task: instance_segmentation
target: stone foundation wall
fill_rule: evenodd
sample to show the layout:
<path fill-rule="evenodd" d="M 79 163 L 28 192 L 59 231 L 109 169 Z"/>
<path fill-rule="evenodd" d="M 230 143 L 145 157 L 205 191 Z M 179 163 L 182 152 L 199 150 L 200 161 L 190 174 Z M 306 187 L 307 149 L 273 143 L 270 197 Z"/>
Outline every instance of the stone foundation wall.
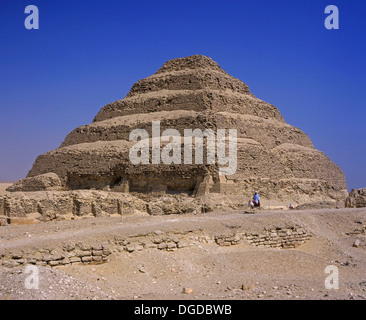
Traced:
<path fill-rule="evenodd" d="M 111 251 L 107 243 L 103 243 L 91 245 L 79 242 L 76 244 L 66 244 L 61 247 L 56 247 L 52 249 L 40 248 L 37 250 L 21 250 L 17 249 L 13 250 L 7 250 L 0 254 L 1 264 L 6 267 L 14 267 L 27 264 L 44 265 L 52 266 L 51 267 L 76 263 L 102 263 L 107 261 Z"/>
<path fill-rule="evenodd" d="M 175 233 L 165 233 L 158 230 L 154 232 L 142 235 L 125 237 L 115 236 L 107 241 L 97 242 L 90 244 L 86 242 L 68 243 L 52 248 L 41 248 L 33 250 L 7 249 L 0 253 L 0 264 L 7 268 L 15 267 L 27 264 L 44 265 L 52 267 L 70 264 L 95 264 L 107 262 L 113 252 L 122 252 L 131 253 L 138 251 L 149 249 L 154 249 L 172 251 L 189 246 L 204 244 L 216 244 L 220 246 L 227 246 L 236 245 L 240 243 L 246 243 L 263 248 L 277 248 L 282 249 L 295 248 L 310 239 L 311 235 L 302 228 L 296 226 L 291 227 L 279 227 L 274 229 L 264 230 L 260 233 L 250 232 L 240 232 L 222 235 L 209 235 L 202 231 L 196 232 L 191 231 Z"/>
<path fill-rule="evenodd" d="M 295 248 L 301 244 L 305 243 L 306 241 L 310 239 L 311 235 L 302 228 L 290 227 L 288 228 L 278 228 L 274 229 L 266 230 L 262 233 L 245 233 L 242 237 L 246 240 L 251 244 L 259 247 L 270 248 L 284 248 L 282 249 L 291 248 Z M 236 241 L 236 238 L 231 241 Z"/>

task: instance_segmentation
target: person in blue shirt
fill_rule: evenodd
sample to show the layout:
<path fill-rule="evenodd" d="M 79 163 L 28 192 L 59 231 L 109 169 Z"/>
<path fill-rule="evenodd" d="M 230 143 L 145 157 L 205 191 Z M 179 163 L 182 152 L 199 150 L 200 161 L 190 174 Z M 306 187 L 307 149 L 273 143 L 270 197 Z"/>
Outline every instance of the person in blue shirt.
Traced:
<path fill-rule="evenodd" d="M 253 198 L 253 202 L 255 207 L 260 207 L 260 198 L 258 192 L 259 191 L 255 191 Z"/>

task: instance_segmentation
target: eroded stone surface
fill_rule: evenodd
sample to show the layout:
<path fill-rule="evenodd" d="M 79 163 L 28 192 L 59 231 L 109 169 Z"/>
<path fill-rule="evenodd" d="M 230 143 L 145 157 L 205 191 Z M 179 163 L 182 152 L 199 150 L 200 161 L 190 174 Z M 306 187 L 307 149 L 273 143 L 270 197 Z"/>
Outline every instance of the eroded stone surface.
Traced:
<path fill-rule="evenodd" d="M 366 188 L 362 188 L 360 189 L 352 189 L 352 190 L 346 200 L 346 207 L 351 207 L 355 208 L 366 207 Z"/>

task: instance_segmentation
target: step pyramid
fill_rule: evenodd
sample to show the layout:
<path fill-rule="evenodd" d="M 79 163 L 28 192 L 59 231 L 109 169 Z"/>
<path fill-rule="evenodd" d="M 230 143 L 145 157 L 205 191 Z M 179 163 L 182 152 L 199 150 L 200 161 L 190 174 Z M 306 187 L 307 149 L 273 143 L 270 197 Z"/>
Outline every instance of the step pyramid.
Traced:
<path fill-rule="evenodd" d="M 342 170 L 322 152 L 316 149 L 307 135 L 299 129 L 288 124 L 275 106 L 257 98 L 251 93 L 247 85 L 240 80 L 231 76 L 209 57 L 196 55 L 168 61 L 154 74 L 135 83 L 125 98 L 103 106 L 91 124 L 81 126 L 69 133 L 59 148 L 38 156 L 27 177 L 15 183 L 8 191 L 65 190 L 92 189 L 136 193 L 186 193 L 195 197 L 209 193 L 219 193 L 229 195 L 245 195 L 250 197 L 256 189 L 263 198 L 279 203 L 333 200 L 344 200 L 347 195 L 345 178 Z M 235 129 L 237 133 L 236 171 L 232 174 L 220 174 L 218 164 L 206 162 L 207 151 L 204 155 L 205 162 L 200 164 L 161 164 L 132 164 L 128 154 L 137 141 L 130 141 L 130 133 L 136 129 L 144 129 L 149 135 L 149 145 L 152 145 L 152 122 L 160 124 L 161 131 L 175 128 L 183 138 L 186 129 L 199 129 L 203 131 L 209 128 L 215 132 L 219 129 Z"/>

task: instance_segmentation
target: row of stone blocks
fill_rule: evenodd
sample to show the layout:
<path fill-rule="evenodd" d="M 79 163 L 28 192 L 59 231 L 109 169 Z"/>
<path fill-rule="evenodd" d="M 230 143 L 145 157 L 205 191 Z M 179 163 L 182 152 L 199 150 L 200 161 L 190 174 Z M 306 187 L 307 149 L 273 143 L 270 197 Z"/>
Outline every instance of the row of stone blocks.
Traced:
<path fill-rule="evenodd" d="M 6 267 L 14 267 L 27 264 L 44 265 L 52 266 L 51 267 L 76 263 L 83 263 L 87 264 L 94 263 L 102 263 L 108 261 L 108 257 L 111 253 L 108 243 L 104 243 L 95 245 L 90 245 L 80 242 L 76 244 L 65 244 L 62 248 L 48 249 L 42 248 L 36 251 L 20 250 L 0 252 L 0 257 L 2 261 L 2 265 Z"/>
<path fill-rule="evenodd" d="M 281 248 L 285 249 L 290 248 L 295 248 L 299 245 L 304 243 L 311 238 L 311 235 L 302 228 L 294 226 L 296 227 L 289 227 L 270 229 L 266 230 L 262 233 L 253 233 L 245 232 L 226 235 L 215 235 L 217 236 L 185 234 L 182 238 L 177 234 L 160 234 L 144 238 L 139 237 L 131 238 L 127 238 L 115 237 L 115 245 L 119 247 L 119 251 L 125 251 L 129 252 L 138 251 L 145 249 L 156 248 L 160 250 L 174 251 L 176 249 L 183 248 L 189 245 L 194 245 L 200 243 L 215 243 L 220 246 L 230 246 L 245 242 L 259 247 L 268 248 Z"/>
<path fill-rule="evenodd" d="M 155 249 L 170 251 L 202 243 L 215 243 L 220 246 L 229 246 L 238 244 L 244 242 L 260 247 L 267 248 L 294 248 L 310 239 L 311 235 L 302 228 L 292 227 L 266 230 L 262 233 L 255 233 L 241 232 L 228 235 L 220 235 L 212 236 L 201 233 L 199 234 L 191 232 L 173 233 L 165 233 L 158 230 L 152 233 L 137 236 L 125 237 L 116 236 L 108 242 L 92 245 L 81 242 L 74 244 L 70 243 L 62 246 L 62 248 L 48 249 L 40 249 L 36 252 L 16 251 L 7 251 L 0 254 L 0 258 L 4 267 L 14 267 L 25 264 L 30 264 L 56 266 L 78 263 L 86 264 L 107 262 L 112 251 L 122 251 L 130 253 L 147 249 Z"/>
<path fill-rule="evenodd" d="M 286 228 L 277 228 L 265 230 L 263 233 L 248 233 L 250 232 L 236 234 L 233 236 L 222 236 L 216 238 L 216 243 L 221 246 L 225 246 L 234 245 L 244 240 L 251 244 L 259 247 L 272 248 L 295 248 L 299 245 L 310 239 L 311 234 L 307 233 L 303 228 L 291 227 Z"/>

